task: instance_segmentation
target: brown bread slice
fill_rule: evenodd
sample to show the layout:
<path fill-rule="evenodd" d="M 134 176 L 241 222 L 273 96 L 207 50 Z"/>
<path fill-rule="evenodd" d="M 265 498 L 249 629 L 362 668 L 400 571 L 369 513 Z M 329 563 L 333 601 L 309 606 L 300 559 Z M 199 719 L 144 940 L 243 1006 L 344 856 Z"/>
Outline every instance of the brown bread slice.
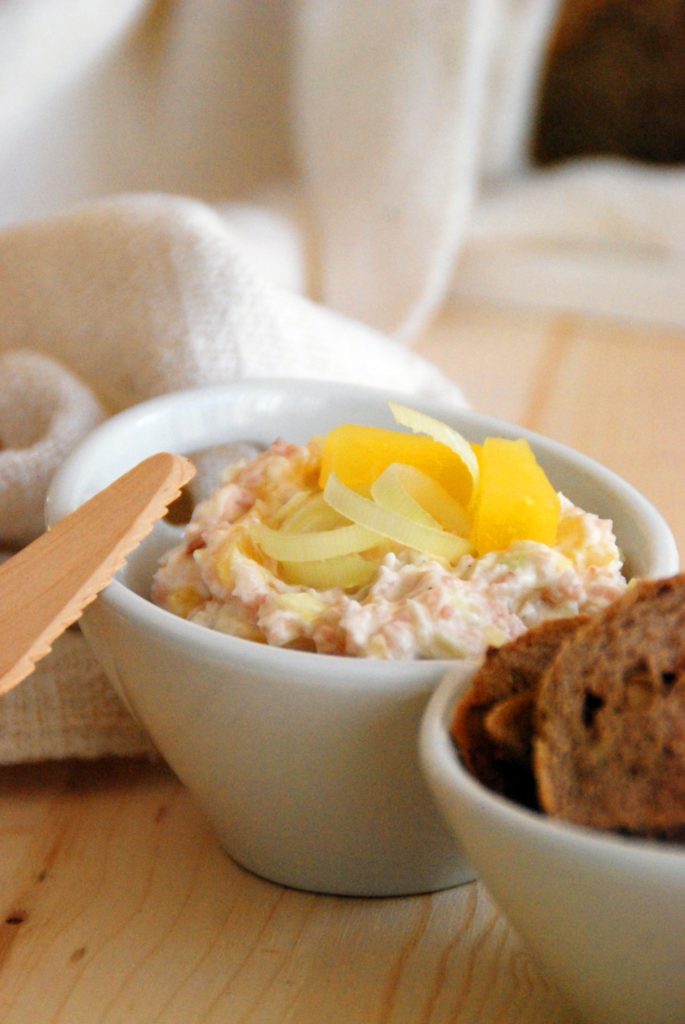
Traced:
<path fill-rule="evenodd" d="M 452 732 L 465 765 L 481 782 L 500 793 L 518 801 L 534 806 L 536 801 L 536 789 L 531 767 L 533 714 L 535 695 L 543 673 L 563 642 L 577 630 L 587 617 L 579 616 L 574 618 L 552 620 L 532 629 L 515 640 L 499 648 L 490 648 L 468 691 L 456 710 Z"/>
<path fill-rule="evenodd" d="M 542 808 L 551 814 L 579 824 L 660 838 L 685 839 L 685 574 L 667 580 L 638 582 L 610 607 L 583 625 L 560 651 L 542 681 L 537 701 L 534 749 L 534 766 Z"/>

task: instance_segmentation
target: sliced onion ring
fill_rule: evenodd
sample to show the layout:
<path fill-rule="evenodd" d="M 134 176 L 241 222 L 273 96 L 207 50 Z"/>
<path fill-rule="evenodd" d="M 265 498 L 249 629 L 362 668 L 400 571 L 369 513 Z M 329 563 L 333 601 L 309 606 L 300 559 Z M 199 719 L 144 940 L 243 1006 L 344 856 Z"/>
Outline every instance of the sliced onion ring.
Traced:
<path fill-rule="evenodd" d="M 277 524 L 279 529 L 286 532 L 299 533 L 328 530 L 349 524 L 349 520 L 346 520 L 331 508 L 325 501 L 322 493 L 311 494 L 306 501 L 299 504 L 292 513 L 283 518 L 281 522 Z"/>
<path fill-rule="evenodd" d="M 383 509 L 373 501 L 362 496 L 344 485 L 331 472 L 323 494 L 327 502 L 338 512 L 360 527 L 377 533 L 406 547 L 452 562 L 457 560 L 473 548 L 467 540 L 452 534 L 415 522 L 402 515 Z"/>
<path fill-rule="evenodd" d="M 434 440 L 443 444 L 457 454 L 464 464 L 470 476 L 472 488 L 471 495 L 475 494 L 479 478 L 479 467 L 477 459 L 472 447 L 464 437 L 456 431 L 440 421 L 426 414 L 391 401 L 389 405 L 396 422 L 411 429 L 415 433 L 426 434 Z"/>
<path fill-rule="evenodd" d="M 252 528 L 251 533 L 253 540 L 266 555 L 280 562 L 312 562 L 363 551 L 375 546 L 378 542 L 377 534 L 354 523 L 350 525 L 328 530 L 300 533 L 275 530 L 262 523 L 256 523 Z"/>
<path fill-rule="evenodd" d="M 371 489 L 372 498 L 384 508 L 404 514 L 409 518 L 438 529 L 442 528 L 461 536 L 469 536 L 471 528 L 470 518 L 463 507 L 434 479 L 414 466 L 397 463 L 390 466 L 377 478 Z"/>
<path fill-rule="evenodd" d="M 311 562 L 281 562 L 282 576 L 287 583 L 301 585 L 319 590 L 337 588 L 346 589 L 359 588 L 369 583 L 378 571 L 378 563 L 362 558 L 359 554 L 353 553 L 348 555 Z"/>
<path fill-rule="evenodd" d="M 371 497 L 381 508 L 404 516 L 412 521 L 437 529 L 441 529 L 441 524 L 429 513 L 413 495 L 407 485 L 414 472 L 426 476 L 411 466 L 399 463 L 393 463 L 380 474 L 371 486 Z"/>

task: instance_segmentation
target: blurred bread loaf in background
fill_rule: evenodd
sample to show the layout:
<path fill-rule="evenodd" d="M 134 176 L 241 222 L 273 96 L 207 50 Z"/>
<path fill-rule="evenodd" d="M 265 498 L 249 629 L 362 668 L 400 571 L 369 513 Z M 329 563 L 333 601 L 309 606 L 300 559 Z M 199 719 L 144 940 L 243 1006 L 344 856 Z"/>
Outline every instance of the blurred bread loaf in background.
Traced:
<path fill-rule="evenodd" d="M 685 0 L 564 0 L 549 42 L 540 85 L 538 106 L 531 143 L 533 162 L 543 165 L 570 158 L 591 155 L 625 156 L 649 163 L 673 164 L 685 161 Z"/>

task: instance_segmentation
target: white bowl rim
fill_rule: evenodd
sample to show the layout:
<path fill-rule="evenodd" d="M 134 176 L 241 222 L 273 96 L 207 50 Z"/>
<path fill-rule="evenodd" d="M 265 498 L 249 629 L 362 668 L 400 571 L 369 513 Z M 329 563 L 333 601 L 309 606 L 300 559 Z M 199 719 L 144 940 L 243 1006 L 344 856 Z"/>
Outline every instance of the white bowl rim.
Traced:
<path fill-rule="evenodd" d="M 514 423 L 478 413 L 448 401 L 353 384 L 309 379 L 269 377 L 245 379 L 228 383 L 182 389 L 156 396 L 113 415 L 93 430 L 70 454 L 52 480 L 46 503 L 46 516 L 49 526 L 73 510 L 79 503 L 69 499 L 84 471 L 80 467 L 93 461 L 102 446 L 112 442 L 122 431 L 148 417 L 186 407 L 188 402 L 199 405 L 241 392 L 302 391 L 318 394 L 323 390 L 341 398 L 363 397 L 382 403 L 394 401 L 427 411 L 440 418 L 467 418 L 474 428 L 489 434 L 514 434 L 527 440 L 540 452 L 566 460 L 591 477 L 599 478 L 638 513 L 652 535 L 658 538 L 662 563 L 677 566 L 678 556 L 674 538 L 663 516 L 636 488 L 615 472 L 571 447 Z M 276 670 L 283 667 L 284 657 L 290 670 L 312 678 L 320 685 L 322 654 L 278 648 L 222 633 L 175 616 L 136 593 L 118 580 L 114 580 L 99 596 L 118 613 L 137 620 L 154 634 L 177 646 L 202 646 L 203 653 L 209 657 L 230 658 L 234 664 Z M 398 683 L 422 680 L 427 684 L 456 664 L 454 659 L 395 661 L 368 658 L 360 659 L 337 655 L 324 655 L 327 671 L 323 675 L 334 684 L 344 675 L 347 685 L 351 685 L 351 664 L 365 664 L 363 685 L 395 689 Z"/>
<path fill-rule="evenodd" d="M 504 826 L 526 831 L 550 844 L 554 843 L 568 848 L 604 854 L 613 851 L 644 869 L 646 859 L 654 865 L 656 871 L 668 865 L 682 872 L 685 881 L 685 846 L 676 842 L 617 834 L 556 819 L 526 807 L 491 790 L 472 775 L 463 764 L 450 734 L 449 728 L 457 701 L 471 681 L 449 671 L 431 696 L 422 718 L 419 739 L 420 761 L 425 775 L 429 778 L 437 778 L 450 790 L 456 789 L 472 804 L 495 815 Z"/>

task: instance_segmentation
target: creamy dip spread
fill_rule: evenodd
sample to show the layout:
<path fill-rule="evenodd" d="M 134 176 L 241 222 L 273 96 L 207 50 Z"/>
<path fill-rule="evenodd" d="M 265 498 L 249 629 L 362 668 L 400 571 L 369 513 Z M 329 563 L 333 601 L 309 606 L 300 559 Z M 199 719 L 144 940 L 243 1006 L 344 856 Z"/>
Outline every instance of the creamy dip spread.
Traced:
<path fill-rule="evenodd" d="M 154 578 L 151 598 L 161 606 L 189 620 L 232 635 L 267 644 L 331 654 L 386 659 L 462 658 L 481 655 L 488 646 L 499 646 L 546 619 L 598 611 L 618 597 L 627 586 L 611 522 L 580 509 L 560 494 L 561 513 L 553 546 L 532 540 L 515 540 L 503 550 L 464 553 L 453 563 L 388 541 L 362 553 L 361 557 L 374 562 L 374 576 L 361 586 L 319 588 L 286 581 L 277 562 L 255 544 L 254 529 L 259 522 L 272 527 L 280 521 L 284 507 L 300 500 L 303 492 L 320 493 L 321 438 L 302 446 L 278 441 L 255 459 L 228 467 L 217 492 L 197 506 L 181 543 L 166 554 Z"/>

